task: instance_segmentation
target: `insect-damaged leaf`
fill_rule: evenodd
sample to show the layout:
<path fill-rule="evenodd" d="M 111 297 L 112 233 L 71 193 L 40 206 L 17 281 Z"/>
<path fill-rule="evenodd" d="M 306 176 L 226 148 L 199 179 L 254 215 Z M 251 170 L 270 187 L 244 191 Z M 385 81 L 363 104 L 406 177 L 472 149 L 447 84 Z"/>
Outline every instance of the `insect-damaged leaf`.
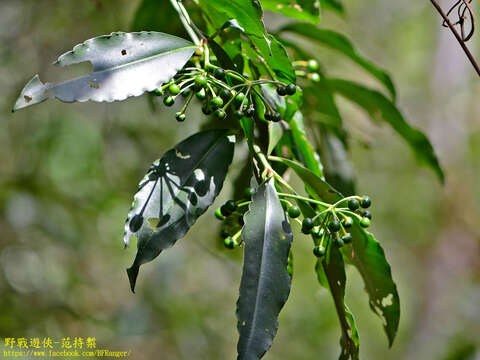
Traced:
<path fill-rule="evenodd" d="M 54 64 L 64 66 L 90 61 L 93 66 L 93 72 L 87 75 L 56 84 L 42 83 L 36 74 L 23 89 L 13 109 L 17 110 L 43 101 L 50 98 L 56 98 L 65 102 L 84 102 L 90 100 L 100 102 L 105 101 L 109 102 L 123 100 L 131 96 L 138 96 L 147 91 L 152 91 L 171 79 L 185 64 L 195 51 L 195 45 L 188 41 L 174 36 L 158 32 L 135 32 L 131 33 L 115 32 L 110 34 L 90 39 L 74 47 L 72 51 L 65 53 Z"/>
<path fill-rule="evenodd" d="M 139 190 L 135 196 L 133 204 L 125 225 L 125 243 L 128 247 L 130 238 L 133 234 L 138 238 L 137 253 L 132 265 L 127 271 L 133 292 L 140 265 L 150 261 L 159 255 L 161 251 L 170 247 L 179 239 L 183 237 L 199 216 L 203 214 L 215 199 L 222 187 L 229 166 L 232 160 L 234 148 L 234 141 L 228 136 L 226 130 L 211 130 L 198 133 L 186 139 L 164 154 L 162 158 L 153 163 L 149 171 L 139 185 Z"/>
<path fill-rule="evenodd" d="M 245 243 L 243 271 L 240 288 L 240 295 L 237 305 L 238 330 L 240 335 L 237 347 L 238 353 L 238 360 L 251 360 L 260 359 L 270 347 L 278 327 L 278 314 L 289 296 L 290 288 L 290 277 L 287 270 L 288 256 L 292 240 L 292 233 L 290 225 L 283 210 L 272 180 L 259 186 L 244 217 L 245 224 L 242 233 L 242 238 Z"/>

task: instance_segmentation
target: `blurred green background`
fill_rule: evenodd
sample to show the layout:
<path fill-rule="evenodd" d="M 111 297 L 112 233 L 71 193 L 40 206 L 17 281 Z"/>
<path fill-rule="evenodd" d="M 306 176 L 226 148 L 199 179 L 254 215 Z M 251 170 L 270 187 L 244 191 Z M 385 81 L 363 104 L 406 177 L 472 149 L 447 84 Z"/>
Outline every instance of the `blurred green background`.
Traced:
<path fill-rule="evenodd" d="M 235 309 L 241 271 L 241 250 L 230 252 L 221 247 L 218 224 L 212 211 L 229 196 L 234 176 L 229 176 L 222 195 L 186 238 L 141 271 L 136 294 L 131 294 L 125 270 L 133 259 L 136 247 L 123 250 L 123 225 L 136 185 L 152 161 L 180 140 L 195 132 L 205 120 L 198 107 L 190 109 L 188 121 L 177 125 L 172 110 L 150 103 L 147 96 L 110 104 L 63 104 L 55 100 L 12 114 L 11 109 L 23 85 L 37 72 L 44 82 L 68 78 L 72 70 L 50 66 L 57 56 L 88 38 L 118 30 L 129 31 L 140 0 L 0 0 L 0 338 L 15 337 L 96 337 L 98 349 L 132 350 L 132 359 L 234 359 L 237 339 Z M 410 122 L 424 131 L 433 143 L 447 176 L 446 184 L 442 188 L 432 172 L 418 166 L 407 146 L 388 127 L 375 127 L 359 109 L 339 99 L 345 121 L 352 134 L 351 151 L 361 193 L 369 194 L 374 201 L 372 230 L 383 245 L 399 288 L 402 310 L 400 330 L 393 348 L 389 351 L 380 320 L 371 313 L 361 279 L 353 269 L 349 269 L 347 301 L 356 318 L 360 335 L 362 359 L 398 359 L 443 360 L 480 359 L 480 249 L 478 224 L 480 208 L 480 101 L 480 82 L 450 34 L 440 26 L 440 20 L 428 0 L 345 0 L 346 18 L 327 12 L 321 25 L 348 34 L 364 55 L 390 71 L 397 86 L 400 107 Z M 272 348 L 264 359 L 337 359 L 340 331 L 330 296 L 316 282 L 310 239 L 299 234 L 294 239 L 295 271 L 291 295 L 280 317 L 280 327 Z M 375 87 L 379 86 L 361 70 L 323 47 L 315 50 L 330 75 L 359 80 Z M 280 15 L 266 14 L 266 21 L 273 29 L 285 20 Z M 243 161 L 240 150 L 232 169 L 240 169 Z M 159 24 L 156 29 L 173 33 L 168 25 Z M 72 71 L 84 72 L 89 67 L 75 66 Z M 475 51 L 480 34 L 470 44 Z"/>

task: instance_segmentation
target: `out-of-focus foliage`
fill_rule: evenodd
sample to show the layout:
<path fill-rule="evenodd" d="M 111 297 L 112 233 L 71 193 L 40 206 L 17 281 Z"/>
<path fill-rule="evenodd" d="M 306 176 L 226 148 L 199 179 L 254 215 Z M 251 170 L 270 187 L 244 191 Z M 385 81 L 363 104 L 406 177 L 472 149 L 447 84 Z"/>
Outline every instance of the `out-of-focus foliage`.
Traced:
<path fill-rule="evenodd" d="M 116 104 L 64 104 L 57 102 L 10 115 L 11 106 L 25 82 L 24 74 L 39 72 L 43 79 L 66 80 L 72 72 L 60 79 L 50 63 L 74 44 L 99 34 L 129 30 L 140 2 L 121 0 L 91 0 L 80 3 L 68 0 L 0 1 L 0 72 L 2 80 L 0 103 L 0 230 L 0 337 L 67 336 L 95 336 L 100 345 L 118 350 L 132 349 L 132 359 L 152 359 L 160 354 L 166 359 L 232 359 L 237 339 L 234 308 L 240 276 L 240 255 L 223 252 L 220 239 L 213 241 L 217 230 L 211 210 L 200 220 L 195 229 L 160 261 L 144 266 L 144 284 L 135 296 L 130 293 L 124 269 L 130 265 L 131 257 L 121 246 L 124 216 L 137 182 L 153 160 L 180 140 L 197 131 L 204 118 L 191 109 L 190 120 L 180 126 L 172 118 L 177 108 L 167 111 L 146 96 Z M 347 20 L 329 12 L 322 14 L 322 27 L 342 29 L 364 54 L 391 71 L 397 85 L 398 101 L 414 125 L 430 134 L 439 153 L 446 175 L 446 187 L 439 186 L 431 173 L 417 168 L 407 147 L 387 128 L 377 128 L 347 102 L 341 109 L 345 124 L 354 134 L 350 147 L 359 181 L 358 190 L 373 195 L 376 206 L 374 230 L 390 258 L 402 299 L 402 324 L 394 348 L 387 350 L 380 323 L 370 315 L 361 277 L 348 267 L 347 302 L 355 314 L 362 343 L 362 356 L 366 359 L 468 359 L 478 355 L 480 268 L 478 220 L 480 216 L 480 161 L 480 109 L 476 102 L 480 86 L 450 38 L 442 36 L 438 20 L 431 12 L 428 2 L 406 1 L 354 0 L 345 3 Z M 315 264 L 310 245 L 295 226 L 295 279 L 293 292 L 279 319 L 281 326 L 267 359 L 312 359 L 312 354 L 321 353 L 327 358 L 337 358 L 339 328 L 334 306 L 325 289 L 320 289 L 312 272 Z M 328 65 L 329 75 L 377 84 L 355 67 L 320 47 L 311 50 Z M 156 30 L 181 35 L 176 18 Z M 244 161 L 240 152 L 232 165 L 232 171 L 241 171 Z M 268 13 L 268 24 L 285 22 L 281 15 Z M 226 191 L 217 204 L 223 203 L 231 187 L 227 177 Z M 79 64 L 78 75 L 86 74 L 90 70 Z M 290 35 L 288 40 L 305 41 Z"/>

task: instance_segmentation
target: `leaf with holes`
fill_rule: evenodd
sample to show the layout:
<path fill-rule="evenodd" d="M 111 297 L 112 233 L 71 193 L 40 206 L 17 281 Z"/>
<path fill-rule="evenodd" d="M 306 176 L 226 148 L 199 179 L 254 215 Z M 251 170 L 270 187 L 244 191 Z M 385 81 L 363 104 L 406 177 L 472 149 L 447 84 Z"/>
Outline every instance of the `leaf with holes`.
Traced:
<path fill-rule="evenodd" d="M 139 185 L 139 189 L 135 197 L 125 225 L 124 243 L 128 246 L 130 237 L 134 235 L 138 238 L 136 257 L 132 265 L 127 271 L 133 292 L 140 266 L 156 258 L 162 251 L 174 245 L 177 240 L 183 237 L 199 216 L 203 214 L 212 203 L 222 188 L 225 177 L 233 156 L 234 146 L 234 139 L 227 135 L 227 130 L 211 130 L 198 133 L 186 139 L 167 152 L 163 157 L 155 162 Z"/>
<path fill-rule="evenodd" d="M 147 91 L 152 91 L 171 79 L 185 64 L 194 53 L 196 46 L 189 41 L 170 35 L 158 32 L 135 32 L 131 33 L 115 32 L 110 34 L 90 39 L 74 47 L 72 51 L 65 53 L 54 64 L 64 66 L 85 62 L 91 62 L 93 66 L 93 72 L 87 75 L 56 84 L 42 83 L 36 74 L 23 89 L 14 106 L 14 111 L 46 100 L 50 98 L 56 98 L 64 102 L 84 102 L 90 100 L 100 102 L 104 101 L 108 102 L 124 100 L 131 96 L 138 96 Z"/>
<path fill-rule="evenodd" d="M 292 240 L 292 230 L 282 207 L 272 179 L 258 187 L 247 212 L 244 217 L 245 223 L 242 233 L 242 238 L 245 243 L 244 258 L 244 264 L 237 307 L 238 329 L 240 336 L 237 347 L 238 353 L 238 360 L 249 360 L 260 359 L 270 347 L 276 334 L 278 326 L 278 316 L 289 295 L 291 278 L 287 270 L 288 256 Z"/>

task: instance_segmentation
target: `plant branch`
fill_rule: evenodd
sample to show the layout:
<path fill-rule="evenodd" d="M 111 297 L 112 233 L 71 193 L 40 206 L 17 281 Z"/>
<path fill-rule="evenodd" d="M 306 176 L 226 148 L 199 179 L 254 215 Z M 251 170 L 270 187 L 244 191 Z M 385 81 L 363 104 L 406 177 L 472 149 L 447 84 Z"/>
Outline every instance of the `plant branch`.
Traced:
<path fill-rule="evenodd" d="M 465 53 L 478 75 L 479 77 L 480 75 L 480 68 L 478 64 L 470 51 L 463 40 L 448 17 L 442 9 L 436 0 L 430 0 L 433 5 L 442 17 L 452 32 Z"/>
<path fill-rule="evenodd" d="M 195 30 L 192 26 L 193 25 L 188 15 L 183 7 L 178 1 L 179 0 L 170 0 L 171 3 L 174 8 L 177 12 L 179 16 L 181 21 L 192 40 L 196 45 L 200 45 L 200 40 Z"/>

